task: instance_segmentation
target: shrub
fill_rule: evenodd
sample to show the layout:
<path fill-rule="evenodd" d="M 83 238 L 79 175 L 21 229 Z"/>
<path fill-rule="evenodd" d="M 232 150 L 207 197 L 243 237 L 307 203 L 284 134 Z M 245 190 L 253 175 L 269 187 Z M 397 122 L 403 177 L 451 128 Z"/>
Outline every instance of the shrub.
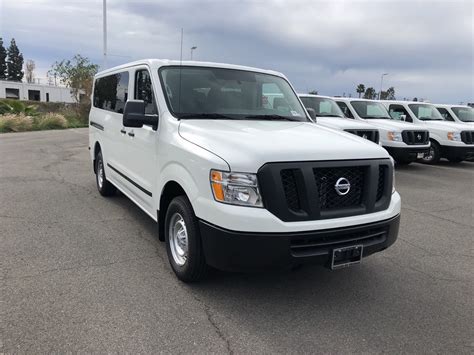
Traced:
<path fill-rule="evenodd" d="M 63 129 L 68 127 L 68 122 L 64 116 L 60 114 L 50 112 L 44 115 L 40 116 L 36 119 L 36 123 L 37 129 L 41 130 L 52 129 Z"/>
<path fill-rule="evenodd" d="M 33 123 L 33 119 L 30 117 L 23 114 L 8 114 L 0 115 L 0 132 L 15 132 L 28 131 L 32 129 Z"/>
<path fill-rule="evenodd" d="M 37 114 L 36 106 L 32 105 L 28 105 L 23 102 L 16 100 L 4 100 L 0 101 L 0 115 L 7 113 L 19 114 L 23 113 L 28 116 L 33 116 Z"/>

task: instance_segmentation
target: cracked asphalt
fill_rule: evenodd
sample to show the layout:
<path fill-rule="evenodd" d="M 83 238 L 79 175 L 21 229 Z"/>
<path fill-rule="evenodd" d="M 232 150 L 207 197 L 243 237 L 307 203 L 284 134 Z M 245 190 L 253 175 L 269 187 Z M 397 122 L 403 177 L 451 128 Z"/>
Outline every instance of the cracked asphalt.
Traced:
<path fill-rule="evenodd" d="M 156 224 L 122 194 L 106 200 L 97 193 L 87 149 L 87 128 L 74 130 L 8 134 L 0 135 L 0 353 L 128 352 L 133 353 L 376 353 L 474 353 L 473 215 L 474 193 L 474 163 L 451 164 L 444 162 L 438 166 L 412 165 L 397 169 L 397 185 L 402 197 L 402 219 L 399 239 L 390 249 L 366 259 L 360 266 L 334 272 L 318 267 L 305 267 L 295 271 L 255 274 L 213 272 L 207 281 L 196 285 L 185 285 L 175 278 L 169 266 L 164 245 L 158 241 Z"/>

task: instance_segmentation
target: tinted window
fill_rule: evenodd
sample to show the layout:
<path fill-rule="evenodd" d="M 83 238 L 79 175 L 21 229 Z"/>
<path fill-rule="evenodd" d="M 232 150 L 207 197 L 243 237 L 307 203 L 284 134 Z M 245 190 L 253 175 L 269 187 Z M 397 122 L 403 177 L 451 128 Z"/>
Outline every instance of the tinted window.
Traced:
<path fill-rule="evenodd" d="M 453 118 L 445 108 L 437 107 L 439 108 L 437 108 L 441 115 L 445 120 L 452 121 L 456 121 Z"/>
<path fill-rule="evenodd" d="M 94 107 L 100 108 L 102 109 L 119 113 L 123 113 L 125 103 L 128 99 L 128 91 L 129 75 L 127 71 L 120 73 L 96 79 L 94 90 Z"/>
<path fill-rule="evenodd" d="M 350 118 L 354 118 L 350 110 L 347 105 L 343 102 L 337 102 L 337 104 L 345 116 L 346 117 Z"/>
<path fill-rule="evenodd" d="M 135 75 L 135 88 L 134 99 L 139 100 L 143 100 L 145 103 L 145 114 L 157 114 L 157 112 L 154 95 L 153 88 L 149 72 L 149 71 L 145 69 L 143 70 L 138 70 Z"/>
<path fill-rule="evenodd" d="M 412 122 L 412 119 L 406 109 L 401 105 L 390 105 L 389 109 L 389 113 L 392 118 L 396 120 L 402 120 L 402 117 L 400 116 L 404 115 L 407 122 Z"/>
<path fill-rule="evenodd" d="M 314 97 L 302 96 L 301 99 L 306 108 L 311 108 L 315 111 L 316 116 L 325 117 L 323 116 L 332 117 L 343 117 L 344 115 L 338 105 L 331 99 L 318 97 Z"/>

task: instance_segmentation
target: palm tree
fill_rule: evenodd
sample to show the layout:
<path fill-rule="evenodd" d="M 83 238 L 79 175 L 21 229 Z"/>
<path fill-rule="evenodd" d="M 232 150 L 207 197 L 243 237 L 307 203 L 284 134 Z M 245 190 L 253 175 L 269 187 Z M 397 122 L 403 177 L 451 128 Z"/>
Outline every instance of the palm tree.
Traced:
<path fill-rule="evenodd" d="M 363 84 L 359 84 L 356 89 L 356 91 L 359 95 L 359 99 L 361 96 L 361 94 L 365 92 L 365 85 Z"/>

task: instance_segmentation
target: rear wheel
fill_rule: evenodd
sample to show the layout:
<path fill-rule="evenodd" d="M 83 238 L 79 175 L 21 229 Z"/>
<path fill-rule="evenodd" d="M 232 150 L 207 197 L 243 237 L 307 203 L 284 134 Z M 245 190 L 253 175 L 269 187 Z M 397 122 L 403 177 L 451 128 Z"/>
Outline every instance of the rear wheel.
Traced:
<path fill-rule="evenodd" d="M 100 150 L 97 154 L 95 161 L 96 167 L 95 172 L 96 170 L 96 180 L 97 188 L 99 192 L 102 196 L 113 196 L 116 192 L 116 187 L 109 182 L 106 178 L 103 157 Z"/>
<path fill-rule="evenodd" d="M 434 141 L 431 141 L 431 144 L 429 152 L 423 157 L 420 161 L 427 164 L 435 164 L 439 162 L 440 158 L 440 147 L 438 143 Z"/>
<path fill-rule="evenodd" d="M 165 238 L 168 257 L 170 264 L 178 279 L 185 282 L 194 282 L 202 279 L 205 275 L 208 268 L 205 259 L 202 247 L 200 232 L 197 219 L 194 214 L 192 207 L 188 199 L 184 196 L 178 196 L 173 199 L 170 204 L 166 213 L 165 222 Z"/>

